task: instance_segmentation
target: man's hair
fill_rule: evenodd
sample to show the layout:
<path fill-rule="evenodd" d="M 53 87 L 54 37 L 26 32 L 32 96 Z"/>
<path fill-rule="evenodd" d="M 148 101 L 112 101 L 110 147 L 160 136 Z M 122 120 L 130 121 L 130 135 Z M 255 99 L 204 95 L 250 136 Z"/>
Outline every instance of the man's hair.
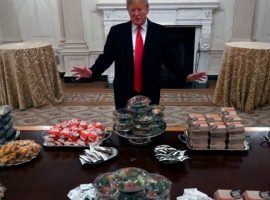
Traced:
<path fill-rule="evenodd" d="M 126 4 L 127 8 L 127 10 L 129 6 L 133 0 L 126 0 Z M 145 2 L 147 7 L 149 7 L 149 5 L 148 0 L 144 0 L 144 2 Z"/>

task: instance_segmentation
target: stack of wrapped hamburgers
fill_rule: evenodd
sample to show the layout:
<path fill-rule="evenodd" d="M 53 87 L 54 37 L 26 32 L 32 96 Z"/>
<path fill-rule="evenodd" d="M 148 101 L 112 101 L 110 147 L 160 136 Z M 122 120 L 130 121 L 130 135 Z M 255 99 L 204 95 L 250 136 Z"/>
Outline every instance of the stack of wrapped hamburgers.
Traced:
<path fill-rule="evenodd" d="M 194 149 L 207 149 L 209 145 L 209 127 L 207 122 L 203 114 L 190 113 L 188 116 L 188 127 L 189 125 L 188 132 L 188 141 L 187 141 L 189 146 Z"/>
<path fill-rule="evenodd" d="M 225 107 L 221 109 L 221 114 L 217 113 L 213 114 L 204 114 L 192 113 L 188 114 L 188 128 L 187 133 L 188 137 L 187 140 L 189 147 L 195 150 L 213 149 L 214 150 L 226 149 L 239 150 L 244 149 L 245 132 L 243 124 L 241 118 L 237 114 L 233 107 Z"/>
<path fill-rule="evenodd" d="M 243 126 L 241 118 L 237 115 L 235 110 L 231 107 L 227 108 L 222 108 L 223 118 L 223 120 L 227 128 L 228 138 L 227 142 L 228 148 L 229 149 L 242 149 L 244 148 L 245 132 L 244 126 Z"/>

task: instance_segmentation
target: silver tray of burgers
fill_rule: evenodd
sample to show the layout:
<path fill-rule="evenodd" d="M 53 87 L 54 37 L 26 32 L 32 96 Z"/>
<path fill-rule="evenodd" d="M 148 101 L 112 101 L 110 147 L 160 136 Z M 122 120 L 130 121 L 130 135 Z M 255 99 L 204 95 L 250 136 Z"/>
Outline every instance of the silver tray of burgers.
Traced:
<path fill-rule="evenodd" d="M 245 135 L 245 139 L 235 146 L 231 146 L 231 149 L 230 147 L 227 140 L 222 142 L 224 142 L 224 147 L 223 145 L 219 146 L 218 144 L 217 146 L 218 142 L 214 143 L 217 145 L 211 145 L 211 139 L 206 139 L 206 141 L 202 142 L 201 143 L 201 139 L 193 141 L 192 140 L 190 136 L 188 131 L 185 131 L 184 134 L 178 134 L 178 139 L 186 145 L 189 150 L 196 151 L 226 151 L 232 152 L 230 151 L 245 152 L 249 150 L 250 150 L 250 138 L 246 136 Z"/>
<path fill-rule="evenodd" d="M 48 147 L 87 147 L 90 145 L 100 145 L 105 140 L 111 136 L 111 132 L 107 131 L 104 125 L 99 122 L 93 121 L 92 123 L 88 123 L 84 121 L 80 121 L 77 119 L 71 119 L 71 120 L 60 122 L 62 123 L 57 124 L 50 128 L 50 130 L 42 132 L 42 138 L 44 139 L 43 146 Z"/>

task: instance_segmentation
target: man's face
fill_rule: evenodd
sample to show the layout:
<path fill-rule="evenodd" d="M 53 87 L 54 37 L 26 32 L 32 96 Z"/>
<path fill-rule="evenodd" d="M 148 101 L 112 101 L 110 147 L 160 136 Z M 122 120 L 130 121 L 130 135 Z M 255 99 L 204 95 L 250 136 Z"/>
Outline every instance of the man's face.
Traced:
<path fill-rule="evenodd" d="M 146 2 L 143 0 L 132 0 L 128 7 L 128 12 L 131 20 L 133 24 L 137 25 L 135 26 L 140 26 L 144 24 L 146 20 L 149 9 L 147 6 Z"/>

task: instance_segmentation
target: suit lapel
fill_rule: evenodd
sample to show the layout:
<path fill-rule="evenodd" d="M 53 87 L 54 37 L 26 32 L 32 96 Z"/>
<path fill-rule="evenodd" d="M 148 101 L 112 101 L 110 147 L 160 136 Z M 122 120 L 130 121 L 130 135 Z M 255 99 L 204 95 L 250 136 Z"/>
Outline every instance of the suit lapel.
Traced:
<path fill-rule="evenodd" d="M 127 23 L 127 27 L 125 29 L 125 35 L 121 36 L 124 38 L 126 38 L 125 43 L 125 49 L 127 53 L 126 58 L 129 64 L 128 63 L 128 67 L 130 67 L 130 70 L 129 70 L 132 74 L 133 76 L 134 60 L 133 52 L 132 35 L 132 28 L 131 28 L 132 26 L 131 21 Z"/>
<path fill-rule="evenodd" d="M 150 47 L 153 39 L 151 35 L 152 35 L 153 31 L 152 23 L 148 18 L 148 23 L 146 37 L 144 45 L 143 63 L 143 66 L 145 66 L 147 55 L 150 50 Z"/>

